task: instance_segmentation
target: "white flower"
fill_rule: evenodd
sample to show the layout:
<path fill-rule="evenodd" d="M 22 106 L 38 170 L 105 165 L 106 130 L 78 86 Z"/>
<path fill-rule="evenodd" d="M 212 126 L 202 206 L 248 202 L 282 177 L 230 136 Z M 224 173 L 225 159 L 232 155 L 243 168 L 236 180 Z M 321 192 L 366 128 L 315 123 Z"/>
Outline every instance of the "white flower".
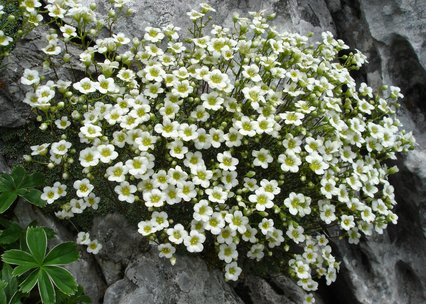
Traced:
<path fill-rule="evenodd" d="M 341 228 L 347 231 L 351 230 L 350 229 L 355 227 L 354 217 L 351 215 L 342 215 L 340 224 Z"/>
<path fill-rule="evenodd" d="M 245 136 L 246 135 L 250 137 L 252 137 L 256 135 L 255 126 L 256 126 L 254 122 L 252 121 L 251 121 L 249 117 L 243 116 L 241 119 L 236 121 L 235 123 L 235 127 L 241 135 Z"/>
<path fill-rule="evenodd" d="M 201 100 L 203 100 L 203 108 L 211 110 L 216 111 L 220 109 L 222 104 L 223 104 L 224 100 L 222 97 L 220 97 L 218 93 L 214 91 L 211 92 L 207 94 L 205 93 L 201 95 Z"/>
<path fill-rule="evenodd" d="M 94 193 L 90 193 L 89 196 L 85 197 L 84 200 L 87 206 L 93 208 L 91 209 L 97 210 L 99 205 L 100 199 L 100 197 L 97 197 Z"/>
<path fill-rule="evenodd" d="M 289 151 L 284 154 L 279 154 L 278 159 L 279 163 L 281 163 L 281 169 L 285 172 L 291 172 L 295 173 L 299 171 L 299 167 L 302 163 L 300 157 L 296 154 L 292 152 Z"/>
<path fill-rule="evenodd" d="M 21 83 L 25 85 L 31 85 L 35 84 L 36 85 L 39 83 L 40 79 L 38 71 L 36 70 L 25 69 L 24 72 L 23 76 L 21 78 Z"/>
<path fill-rule="evenodd" d="M 148 207 L 160 207 L 164 205 L 165 197 L 164 193 L 161 191 L 157 189 L 154 189 L 152 190 L 143 194 L 143 199 L 145 202 L 145 206 Z"/>
<path fill-rule="evenodd" d="M 231 153 L 229 151 L 225 151 L 222 153 L 218 153 L 217 156 L 217 160 L 220 162 L 218 167 L 224 170 L 231 171 L 236 170 L 239 160 L 236 158 L 232 157 Z"/>
<path fill-rule="evenodd" d="M 87 207 L 87 205 L 83 199 L 71 199 L 70 202 L 71 212 L 77 214 L 81 214 Z"/>
<path fill-rule="evenodd" d="M 314 152 L 314 153 L 307 155 L 305 159 L 309 164 L 310 169 L 316 173 L 317 175 L 321 175 L 324 174 L 325 170 L 329 168 L 329 166 L 323 159 L 320 155 Z"/>
<path fill-rule="evenodd" d="M 232 244 L 221 244 L 219 248 L 219 252 L 218 256 L 220 260 L 222 260 L 226 263 L 228 264 L 235 260 L 237 260 L 238 256 L 238 252 L 236 249 L 236 244 L 234 243 L 230 243 Z"/>
<path fill-rule="evenodd" d="M 79 157 L 80 165 L 83 167 L 87 167 L 96 166 L 99 162 L 99 158 L 100 156 L 98 150 L 95 149 L 95 148 L 89 147 L 91 148 L 87 148 L 80 151 Z"/>
<path fill-rule="evenodd" d="M 259 74 L 259 68 L 257 65 L 253 64 L 249 65 L 251 66 L 243 66 L 243 70 L 242 74 L 245 78 L 249 79 L 254 82 L 260 82 L 262 79 Z"/>
<path fill-rule="evenodd" d="M 224 204 L 228 197 L 228 193 L 223 187 L 219 186 L 216 186 L 212 188 L 214 189 L 206 189 L 205 191 L 208 196 L 209 201 L 220 204 Z"/>
<path fill-rule="evenodd" d="M 86 77 L 81 80 L 80 81 L 73 84 L 74 89 L 78 90 L 80 93 L 85 94 L 92 93 L 96 91 L 96 87 L 95 83 L 90 80 L 90 79 Z"/>
<path fill-rule="evenodd" d="M 223 227 L 225 226 L 225 222 L 221 214 L 216 212 L 214 212 L 211 216 L 207 222 L 205 226 L 205 229 L 210 231 L 213 235 L 217 235 L 221 232 Z"/>
<path fill-rule="evenodd" d="M 274 196 L 271 192 L 267 192 L 262 188 L 258 188 L 255 192 L 255 194 L 251 194 L 249 197 L 249 201 L 256 204 L 255 208 L 259 211 L 265 211 L 265 209 L 268 209 L 273 207 L 274 205 L 273 200 Z"/>
<path fill-rule="evenodd" d="M 156 230 L 160 231 L 168 227 L 169 226 L 168 215 L 166 212 L 162 211 L 163 212 L 154 211 L 152 214 L 151 218 L 152 222 L 156 225 Z"/>
<path fill-rule="evenodd" d="M 109 181 L 123 182 L 125 180 L 125 176 L 128 172 L 128 168 L 121 162 L 119 162 L 110 168 L 109 166 L 106 172 L 106 175 Z"/>
<path fill-rule="evenodd" d="M 305 241 L 304 230 L 302 226 L 298 225 L 297 227 L 292 223 L 291 223 L 288 228 L 287 233 L 286 231 L 287 236 L 291 239 L 297 244 L 298 244 Z"/>
<path fill-rule="evenodd" d="M 89 245 L 90 241 L 90 234 L 87 232 L 79 232 L 77 236 L 76 243 L 80 245 Z"/>
<path fill-rule="evenodd" d="M 0 46 L 7 46 L 14 40 L 10 37 L 5 35 L 3 31 L 0 30 Z"/>
<path fill-rule="evenodd" d="M 228 75 L 223 73 L 219 70 L 218 69 L 214 69 L 205 76 L 204 79 L 209 85 L 211 89 L 225 90 L 225 89 L 229 84 L 229 79 Z"/>
<path fill-rule="evenodd" d="M 142 234 L 143 236 L 147 236 L 155 232 L 156 232 L 156 230 L 152 221 L 142 221 L 138 223 L 138 233 Z"/>
<path fill-rule="evenodd" d="M 203 244 L 206 238 L 205 235 L 195 230 L 191 230 L 189 234 L 184 239 L 184 244 L 186 247 L 187 251 L 192 252 L 201 252 L 204 248 Z"/>
<path fill-rule="evenodd" d="M 135 193 L 137 189 L 136 186 L 130 184 L 126 181 L 124 181 L 122 182 L 114 188 L 114 191 L 118 194 L 118 198 L 120 201 L 124 201 L 129 203 L 133 203 L 135 199 L 135 197 L 134 193 Z"/>
<path fill-rule="evenodd" d="M 248 217 L 244 216 L 242 212 L 240 211 L 236 211 L 232 214 L 228 213 L 225 217 L 225 221 L 229 224 L 229 226 L 232 230 L 237 231 L 241 234 L 243 234 L 246 232 L 248 223 L 249 221 Z"/>
<path fill-rule="evenodd" d="M 274 227 L 274 223 L 272 219 L 263 218 L 261 222 L 260 222 L 258 226 L 262 233 L 262 234 L 266 235 L 271 232 L 272 232 Z"/>
<path fill-rule="evenodd" d="M 96 240 L 91 240 L 87 247 L 87 252 L 90 253 L 94 254 L 98 254 L 101 249 L 102 249 L 102 245 Z"/>
<path fill-rule="evenodd" d="M 250 249 L 247 253 L 247 257 L 251 259 L 255 259 L 258 261 L 260 261 L 264 256 L 264 245 L 260 244 L 253 244 Z"/>
<path fill-rule="evenodd" d="M 166 244 L 161 244 L 158 246 L 159 256 L 161 257 L 168 258 L 168 259 L 172 258 L 172 257 L 176 251 L 175 247 L 173 246 L 169 243 L 164 243 Z"/>
<path fill-rule="evenodd" d="M 83 135 L 84 136 L 89 139 L 91 139 L 102 136 L 102 132 L 101 134 L 102 128 L 98 126 L 93 124 L 88 123 L 86 124 L 80 128 L 80 130 Z"/>
<path fill-rule="evenodd" d="M 70 149 L 72 145 L 71 143 L 64 140 L 60 140 L 62 141 L 52 143 L 51 150 L 52 153 L 59 155 L 62 155 L 60 156 L 67 154 L 68 150 Z"/>
<path fill-rule="evenodd" d="M 101 93 L 103 94 L 107 94 L 109 92 L 114 92 L 116 91 L 116 87 L 113 78 L 107 78 L 103 75 L 99 75 L 98 78 L 98 82 L 95 82 L 94 85 L 97 90 Z"/>
<path fill-rule="evenodd" d="M 168 235 L 168 239 L 173 243 L 177 244 L 181 244 L 183 241 L 188 235 L 187 231 L 184 228 L 181 224 L 177 224 L 172 228 L 168 228 L 166 231 Z"/>
<path fill-rule="evenodd" d="M 99 153 L 98 156 L 99 156 L 99 160 L 104 163 L 110 163 L 110 162 L 118 157 L 118 153 L 115 150 L 114 146 L 110 144 L 106 144 L 108 145 L 101 145 L 97 146 L 97 149 Z"/>
<path fill-rule="evenodd" d="M 47 186 L 43 188 L 43 192 L 41 195 L 41 199 L 45 201 L 49 204 L 51 204 L 59 198 L 61 196 L 57 193 L 57 189 L 54 187 L 49 187 Z"/>
<path fill-rule="evenodd" d="M 242 270 L 237 264 L 236 262 L 234 262 L 227 264 L 225 267 L 225 276 L 226 280 L 237 281 L 240 274 L 241 274 Z"/>
<path fill-rule="evenodd" d="M 259 150 L 253 150 L 252 152 L 252 156 L 255 157 L 253 164 L 253 165 L 258 166 L 259 166 L 265 169 L 268 168 L 269 164 L 272 163 L 273 159 L 269 150 L 263 148 Z"/>
<path fill-rule="evenodd" d="M 297 112 L 292 111 L 288 111 L 280 115 L 280 117 L 285 120 L 284 121 L 285 124 L 299 126 L 302 124 L 302 120 L 305 116 L 304 114 Z"/>
<path fill-rule="evenodd" d="M 57 127 L 57 128 L 62 130 L 65 129 L 71 125 L 71 122 L 69 121 L 67 116 L 63 116 L 59 119 L 55 120 L 55 124 Z"/>
<path fill-rule="evenodd" d="M 212 214 L 213 214 L 213 210 L 209 205 L 207 200 L 200 200 L 199 202 L 194 205 L 194 209 L 193 218 L 198 221 L 202 221 L 207 222 Z"/>
<path fill-rule="evenodd" d="M 76 191 L 77 196 L 82 198 L 88 196 L 94 188 L 94 187 L 87 178 L 82 179 L 84 180 L 76 180 L 73 185 L 73 186 Z"/>
<path fill-rule="evenodd" d="M 145 30 L 144 39 L 151 42 L 155 43 L 161 41 L 164 37 L 164 35 L 161 30 L 162 29 L 150 27 L 146 27 Z"/>

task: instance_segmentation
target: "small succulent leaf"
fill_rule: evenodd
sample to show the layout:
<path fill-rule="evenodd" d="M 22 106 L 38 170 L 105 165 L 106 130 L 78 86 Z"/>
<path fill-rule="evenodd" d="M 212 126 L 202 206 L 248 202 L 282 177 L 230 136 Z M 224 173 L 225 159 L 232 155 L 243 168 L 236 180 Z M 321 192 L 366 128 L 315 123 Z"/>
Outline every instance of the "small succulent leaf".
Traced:
<path fill-rule="evenodd" d="M 29 293 L 34 287 L 37 283 L 38 282 L 40 270 L 38 269 L 34 269 L 19 286 L 20 287 L 20 291 L 24 293 Z"/>
<path fill-rule="evenodd" d="M 49 266 L 62 265 L 71 263 L 79 259 L 79 254 L 77 246 L 74 242 L 66 242 L 58 245 L 53 248 L 47 255 L 44 261 L 44 265 Z"/>
<path fill-rule="evenodd" d="M 3 253 L 2 257 L 2 261 L 9 264 L 16 265 L 32 267 L 37 267 L 38 265 L 33 256 L 29 253 L 21 250 L 16 249 L 12 249 Z"/>
<path fill-rule="evenodd" d="M 44 304 L 55 304 L 56 302 L 55 297 L 56 299 L 56 294 L 54 288 L 54 287 L 49 277 L 45 271 L 41 270 L 38 277 L 38 287 L 41 299 Z"/>
<path fill-rule="evenodd" d="M 77 291 L 78 285 L 75 279 L 71 273 L 67 270 L 61 267 L 53 266 L 49 266 L 44 268 L 51 280 L 58 289 L 63 293 L 67 295 L 72 295 Z"/>
<path fill-rule="evenodd" d="M 12 191 L 12 192 L 7 191 L 7 192 L 0 193 L 0 214 L 5 212 L 5 211 L 9 209 L 9 208 L 17 198 L 17 196 L 16 192 Z"/>
<path fill-rule="evenodd" d="M 13 243 L 19 240 L 20 237 L 23 230 L 19 225 L 15 223 L 11 223 L 2 233 L 0 236 L 0 245 L 5 245 Z"/>
<path fill-rule="evenodd" d="M 41 198 L 42 193 L 40 190 L 34 189 L 26 189 L 25 191 L 21 191 L 19 195 L 29 202 L 30 203 L 39 207 L 43 207 L 46 205 L 46 201 L 45 201 L 42 199 Z"/>
<path fill-rule="evenodd" d="M 40 265 L 42 264 L 46 254 L 47 244 L 47 238 L 46 233 L 42 227 L 29 227 L 27 228 L 26 239 L 26 243 L 28 247 L 29 250 L 34 258 L 35 261 Z"/>

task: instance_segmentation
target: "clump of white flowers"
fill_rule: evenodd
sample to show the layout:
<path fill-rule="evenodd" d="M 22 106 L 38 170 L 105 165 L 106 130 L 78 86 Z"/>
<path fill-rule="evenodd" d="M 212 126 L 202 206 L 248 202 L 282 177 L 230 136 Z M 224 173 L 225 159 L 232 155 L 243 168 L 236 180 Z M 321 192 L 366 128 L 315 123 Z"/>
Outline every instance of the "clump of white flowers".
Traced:
<path fill-rule="evenodd" d="M 241 272 L 241 261 L 249 259 L 257 260 L 286 251 L 294 257 L 285 262 L 300 286 L 307 291 L 317 290 L 317 278 L 325 277 L 327 284 L 334 282 L 340 263 L 333 257 L 327 229 L 335 226 L 352 243 L 357 243 L 361 236 L 383 231 L 389 222 L 396 223 L 394 190 L 387 177 L 398 170 L 383 163 L 414 147 L 412 133 L 405 133 L 395 115 L 402 94 L 397 87 L 383 86 L 376 93 L 364 83 L 358 85 L 350 74 L 350 69 L 357 69 L 367 61 L 359 51 L 349 51 L 344 43 L 325 31 L 320 42 L 312 43 L 308 37 L 288 32 L 278 32 L 268 24 L 269 17 L 264 12 L 250 13 L 250 18 L 233 17 L 233 29 L 217 25 L 207 26 L 207 15 L 215 10 L 206 4 L 188 14 L 194 24 L 191 37 L 181 36 L 180 28 L 170 25 L 161 28 L 147 27 L 143 33 L 133 38 L 110 30 L 110 35 L 99 37 L 99 24 L 112 25 L 119 14 L 108 14 L 107 20 L 98 20 L 93 5 L 86 6 L 77 1 L 50 0 L 45 8 L 60 27 L 47 35 L 47 44 L 43 51 L 50 60 L 64 58 L 68 62 L 85 67 L 86 75 L 73 79 L 40 79 L 46 71 L 26 70 L 21 82 L 33 87 L 24 100 L 39 116 L 41 128 L 52 134 L 52 141 L 31 147 L 33 159 L 61 171 L 70 186 L 66 189 L 61 182 L 45 189 L 44 195 L 49 203 L 56 201 L 61 207 L 57 217 L 69 218 L 81 213 L 88 207 L 96 209 L 101 196 L 113 196 L 124 204 L 140 204 L 151 214 L 139 221 L 138 232 L 157 242 L 160 256 L 174 260 L 178 246 L 190 252 L 201 252 L 208 246 L 214 246 L 219 260 L 223 261 L 226 280 L 237 280 Z M 78 58 L 68 55 L 67 48 L 77 38 L 84 47 Z M 73 180 L 69 173 L 70 167 L 79 168 L 84 177 Z M 113 0 L 110 4 L 124 14 L 124 1 Z M 67 190 L 70 199 L 64 203 L 58 189 Z M 96 182 L 103 180 L 111 186 L 97 190 Z M 34 0 L 32 5 L 35 15 L 41 2 Z M 94 42 L 87 48 L 88 36 Z M 313 303 L 312 295 L 304 302 Z"/>

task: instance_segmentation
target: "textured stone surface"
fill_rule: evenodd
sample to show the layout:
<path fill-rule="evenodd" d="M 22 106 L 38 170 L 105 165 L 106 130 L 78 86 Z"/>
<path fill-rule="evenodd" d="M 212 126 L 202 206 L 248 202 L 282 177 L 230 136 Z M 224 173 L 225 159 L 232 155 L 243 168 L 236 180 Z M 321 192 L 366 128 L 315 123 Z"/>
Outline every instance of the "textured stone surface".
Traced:
<path fill-rule="evenodd" d="M 270 13 L 276 12 L 277 17 L 272 23 L 280 30 L 284 30 L 293 31 L 305 34 L 311 31 L 318 33 L 325 30 L 335 31 L 332 19 L 324 0 L 239 0 L 233 1 L 211 0 L 207 2 L 218 11 L 213 16 L 212 23 L 230 27 L 232 26 L 232 17 L 235 12 L 243 16 L 252 11 L 265 10 Z M 117 23 L 116 31 L 121 31 L 127 34 L 141 33 L 144 28 L 148 26 L 164 26 L 171 23 L 185 30 L 192 27 L 192 23 L 189 19 L 186 14 L 193 8 L 197 9 L 200 1 L 192 0 L 177 1 L 173 0 L 140 0 L 128 5 L 137 12 L 130 18 L 123 19 Z M 106 1 L 96 0 L 102 16 L 105 16 Z"/>
<path fill-rule="evenodd" d="M 104 217 L 99 217 L 94 220 L 93 227 L 91 230 L 91 236 L 99 241 L 104 247 L 96 257 L 98 262 L 101 267 L 103 274 L 108 285 L 112 284 L 122 278 L 126 266 L 139 254 L 148 250 L 148 242 L 138 234 L 136 228 L 130 226 L 122 215 L 116 214 L 112 214 Z"/>
<path fill-rule="evenodd" d="M 151 251 L 141 254 L 132 261 L 126 268 L 124 278 L 118 281 L 107 289 L 104 299 L 104 304 L 134 304 L 138 303 L 151 304 L 161 303 L 168 304 L 172 304 L 177 303 L 182 304 L 191 303 L 208 304 L 225 303 L 223 304 L 243 303 L 227 283 L 225 283 L 221 271 L 208 269 L 206 265 L 200 258 L 185 256 L 178 256 L 176 264 L 173 266 L 166 260 L 159 258 L 155 248 Z"/>
<path fill-rule="evenodd" d="M 417 0 L 264 0 L 233 0 L 229 1 L 211 0 L 210 4 L 218 10 L 214 17 L 214 23 L 230 26 L 233 12 L 245 15 L 250 11 L 265 9 L 278 15 L 274 22 L 278 30 L 296 31 L 303 34 L 328 30 L 345 40 L 351 47 L 359 49 L 368 55 L 369 65 L 357 74 L 357 78 L 375 87 L 383 82 L 400 86 L 405 96 L 400 116 L 406 128 L 414 132 L 419 144 L 416 150 L 400 161 L 401 171 L 392 181 L 396 189 L 398 205 L 399 224 L 388 228 L 384 235 L 363 240 L 359 246 L 349 245 L 345 242 L 336 242 L 335 246 L 341 257 L 343 267 L 337 283 L 327 288 L 321 288 L 321 296 L 324 303 L 401 304 L 426 303 L 426 271 L 426 135 L 426 124 L 424 116 L 426 109 L 426 53 L 425 49 L 426 27 L 426 2 Z M 288 278 L 270 280 L 248 277 L 236 288 L 238 295 L 224 282 L 220 272 L 209 270 L 201 259 L 190 257 L 180 257 L 174 268 L 165 259 L 159 259 L 156 252 L 143 253 L 146 248 L 132 227 L 128 227 L 122 217 L 112 215 L 96 221 L 91 233 L 104 244 L 104 249 L 97 258 L 97 264 L 92 257 L 87 256 L 72 270 L 96 304 L 102 298 L 104 286 L 103 277 L 109 286 L 105 294 L 105 303 L 242 303 L 300 303 L 304 293 Z M 0 126 L 15 127 L 24 125 L 29 113 L 21 102 L 26 90 L 17 83 L 24 68 L 41 67 L 43 56 L 35 50 L 44 43 L 41 32 L 37 30 L 20 43 L 6 62 L 7 68 L 0 78 L 5 85 L 0 92 Z M 118 23 L 117 30 L 137 36 L 147 26 L 161 26 L 172 23 L 185 29 L 191 25 L 184 14 L 199 2 L 194 0 L 139 0 L 131 6 L 137 11 L 134 16 Z M 16 211 L 24 224 L 36 219 L 51 227 L 62 227 L 53 220 L 28 207 L 19 206 Z M 63 227 L 59 228 L 61 240 L 70 240 L 70 233 Z M 100 9 L 105 12 L 105 1 L 96 0 Z M 0 156 L 0 171 L 6 169 Z"/>

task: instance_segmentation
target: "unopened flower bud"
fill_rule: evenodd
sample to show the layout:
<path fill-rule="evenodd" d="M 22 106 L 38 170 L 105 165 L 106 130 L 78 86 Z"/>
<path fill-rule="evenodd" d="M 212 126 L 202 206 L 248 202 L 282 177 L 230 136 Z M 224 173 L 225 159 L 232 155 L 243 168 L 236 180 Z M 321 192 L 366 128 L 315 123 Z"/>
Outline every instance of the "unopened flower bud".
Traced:
<path fill-rule="evenodd" d="M 27 162 L 28 162 L 32 161 L 32 157 L 29 155 L 23 155 L 23 159 Z"/>

